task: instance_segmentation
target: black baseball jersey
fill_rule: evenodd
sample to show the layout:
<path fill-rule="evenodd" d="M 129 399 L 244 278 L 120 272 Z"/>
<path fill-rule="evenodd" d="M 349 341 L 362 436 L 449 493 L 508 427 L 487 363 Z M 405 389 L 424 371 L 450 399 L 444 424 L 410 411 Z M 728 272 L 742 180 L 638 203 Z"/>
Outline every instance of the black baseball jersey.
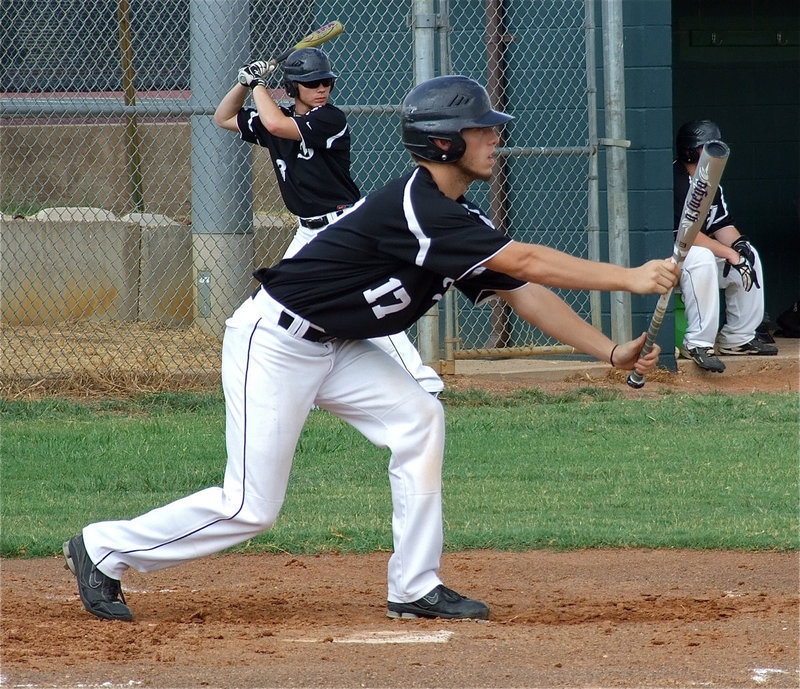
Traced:
<path fill-rule="evenodd" d="M 393 334 L 405 330 L 440 300 L 452 284 L 477 304 L 497 290 L 513 290 L 527 284 L 479 265 L 503 249 L 512 240 L 499 232 L 479 208 L 462 196 L 457 202 L 441 193 L 429 172 L 422 166 L 413 171 L 371 194 L 321 232 L 292 258 L 283 260 L 274 267 L 259 269 L 255 274 L 272 296 L 291 310 L 337 337 L 363 339 Z"/>
<path fill-rule="evenodd" d="M 704 234 L 711 237 L 721 228 L 735 224 L 728 210 L 721 185 L 719 185 L 709 210 L 706 220 L 701 229 Z M 676 237 L 683 209 L 685 200 L 689 190 L 690 176 L 683 163 L 677 160 L 673 164 L 674 217 L 673 231 Z"/>
<path fill-rule="evenodd" d="M 243 108 L 238 112 L 237 123 L 243 140 L 268 148 L 284 203 L 290 212 L 301 217 L 313 217 L 329 213 L 357 201 L 361 193 L 350 175 L 350 134 L 345 114 L 334 106 L 327 104 L 302 115 L 297 115 L 293 105 L 289 108 L 281 107 L 282 112 L 296 121 L 302 140 L 298 141 L 276 137 L 265 128 L 255 108 Z"/>

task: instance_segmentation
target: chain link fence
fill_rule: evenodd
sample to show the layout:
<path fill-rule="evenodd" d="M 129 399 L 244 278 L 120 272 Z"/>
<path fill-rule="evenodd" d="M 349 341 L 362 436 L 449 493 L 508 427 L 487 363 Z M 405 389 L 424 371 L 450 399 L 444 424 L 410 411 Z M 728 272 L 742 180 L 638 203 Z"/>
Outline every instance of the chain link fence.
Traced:
<path fill-rule="evenodd" d="M 592 257 L 591 241 L 597 230 L 596 145 L 592 1 L 588 0 L 475 0 L 328 2 L 285 0 L 17 0 L 2 3 L 0 26 L 3 59 L 0 65 L 0 209 L 2 380 L 5 394 L 19 394 L 32 387 L 74 386 L 81 390 L 216 384 L 224 319 L 253 289 L 252 270 L 279 260 L 295 231 L 296 219 L 284 209 L 266 149 L 249 145 L 213 124 L 213 110 L 233 83 L 239 64 L 276 55 L 318 26 L 338 18 L 346 32 L 323 46 L 339 75 L 331 101 L 347 113 L 353 138 L 352 173 L 364 195 L 410 168 L 410 160 L 399 144 L 398 107 L 420 73 L 420 42 L 432 35 L 429 74 L 464 73 L 486 85 L 496 106 L 517 116 L 506 128 L 495 180 L 473 185 L 471 196 L 491 214 L 499 228 L 517 239 L 551 245 L 577 255 Z M 456 293 L 441 306 L 436 318 L 434 359 L 558 351 L 557 344 L 498 305 L 476 309 Z M 599 319 L 589 293 L 564 294 L 579 314 Z M 272 84 L 275 99 L 286 99 L 278 80 Z"/>

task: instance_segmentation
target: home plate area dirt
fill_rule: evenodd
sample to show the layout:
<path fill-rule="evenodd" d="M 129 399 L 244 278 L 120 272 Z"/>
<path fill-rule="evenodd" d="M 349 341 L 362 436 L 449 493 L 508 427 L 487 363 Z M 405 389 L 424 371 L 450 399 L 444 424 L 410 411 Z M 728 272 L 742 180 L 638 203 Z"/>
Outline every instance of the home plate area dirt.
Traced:
<path fill-rule="evenodd" d="M 485 601 L 492 607 L 489 621 L 390 620 L 385 615 L 387 553 L 355 555 L 224 554 L 153 574 L 128 573 L 123 582 L 135 619 L 132 623 L 101 621 L 82 610 L 74 579 L 59 558 L 2 561 L 2 685 L 9 687 L 751 687 L 799 687 L 798 644 L 798 554 L 639 550 L 534 551 L 519 553 L 484 551 L 444 553 L 441 572 L 446 585 Z"/>

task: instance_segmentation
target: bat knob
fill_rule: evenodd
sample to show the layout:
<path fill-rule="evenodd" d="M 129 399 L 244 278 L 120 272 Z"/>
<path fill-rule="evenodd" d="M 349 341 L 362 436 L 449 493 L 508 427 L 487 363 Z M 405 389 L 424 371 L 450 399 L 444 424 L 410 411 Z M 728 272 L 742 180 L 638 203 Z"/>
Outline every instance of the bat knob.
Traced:
<path fill-rule="evenodd" d="M 645 378 L 636 372 L 632 372 L 627 378 L 627 383 L 631 388 L 639 389 L 643 387 L 645 383 Z"/>

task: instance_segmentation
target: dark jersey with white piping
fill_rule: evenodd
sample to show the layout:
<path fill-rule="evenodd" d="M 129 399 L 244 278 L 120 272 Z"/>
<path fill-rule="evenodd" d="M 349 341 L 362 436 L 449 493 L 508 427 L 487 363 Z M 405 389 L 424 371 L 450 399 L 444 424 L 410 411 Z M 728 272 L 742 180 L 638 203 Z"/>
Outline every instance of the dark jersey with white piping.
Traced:
<path fill-rule="evenodd" d="M 420 167 L 369 195 L 331 224 L 290 259 L 285 259 L 273 267 L 260 269 L 254 274 L 272 296 L 292 311 L 337 337 L 363 340 L 404 331 L 440 300 L 452 284 L 477 304 L 498 290 L 514 290 L 526 283 L 480 266 L 512 241 L 497 229 L 479 208 L 462 196 L 457 202 L 443 195 L 426 168 Z"/>
<path fill-rule="evenodd" d="M 355 203 L 361 194 L 350 174 L 350 134 L 345 114 L 334 106 L 327 104 L 302 115 L 296 115 L 294 105 L 289 108 L 281 107 L 282 112 L 296 121 L 302 139 L 298 141 L 276 137 L 265 128 L 255 108 L 242 108 L 237 115 L 237 124 L 243 140 L 268 148 L 284 203 L 290 212 L 305 218 L 323 215 Z"/>
<path fill-rule="evenodd" d="M 721 184 L 717 186 L 717 190 L 704 223 L 700 230 L 707 236 L 712 237 L 721 228 L 735 224 L 726 204 Z M 676 159 L 673 163 L 674 218 L 673 230 L 676 237 L 686 197 L 689 191 L 690 176 L 684 164 Z"/>

